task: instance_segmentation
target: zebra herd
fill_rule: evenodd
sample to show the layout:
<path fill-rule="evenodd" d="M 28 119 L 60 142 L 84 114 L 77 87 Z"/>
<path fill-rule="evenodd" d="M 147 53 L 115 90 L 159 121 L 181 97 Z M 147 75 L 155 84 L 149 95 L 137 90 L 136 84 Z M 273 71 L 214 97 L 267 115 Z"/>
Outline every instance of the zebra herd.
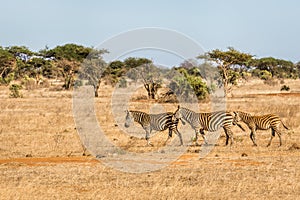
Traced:
<path fill-rule="evenodd" d="M 179 137 L 181 146 L 183 145 L 182 136 L 177 127 L 180 120 L 184 126 L 186 121 L 195 130 L 195 141 L 198 146 L 198 135 L 201 134 L 205 144 L 208 144 L 204 131 L 213 132 L 223 128 L 226 136 L 226 141 L 225 145 L 228 145 L 230 139 L 231 146 L 233 143 L 233 137 L 232 126 L 236 125 L 244 131 L 246 130 L 241 126 L 239 122 L 245 123 L 251 131 L 250 136 L 254 146 L 257 146 L 256 139 L 256 130 L 267 130 L 271 128 L 271 137 L 267 146 L 270 146 L 273 137 L 277 134 L 279 138 L 280 146 L 282 145 L 281 137 L 281 133 L 279 129 L 281 123 L 287 130 L 288 128 L 277 115 L 273 114 L 258 116 L 252 116 L 251 114 L 239 111 L 226 112 L 222 111 L 203 113 L 198 113 L 186 108 L 178 106 L 177 110 L 173 113 L 169 112 L 158 114 L 148 114 L 144 112 L 138 111 L 126 110 L 125 127 L 127 128 L 134 122 L 139 123 L 146 132 L 147 145 L 152 145 L 150 141 L 150 135 L 152 130 L 160 131 L 169 130 L 168 138 L 166 142 L 172 137 L 172 131 Z"/>

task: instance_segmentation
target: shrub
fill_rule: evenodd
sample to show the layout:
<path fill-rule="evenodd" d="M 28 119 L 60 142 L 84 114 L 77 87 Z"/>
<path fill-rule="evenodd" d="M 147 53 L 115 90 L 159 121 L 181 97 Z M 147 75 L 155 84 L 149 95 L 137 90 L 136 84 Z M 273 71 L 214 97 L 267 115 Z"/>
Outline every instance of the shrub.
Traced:
<path fill-rule="evenodd" d="M 283 85 L 280 90 L 281 91 L 289 91 L 290 89 L 290 87 L 286 85 Z"/>
<path fill-rule="evenodd" d="M 266 70 L 255 69 L 252 71 L 252 75 L 261 78 L 259 79 L 268 80 L 272 78 L 272 76 L 271 72 L 270 72 Z"/>
<path fill-rule="evenodd" d="M 22 90 L 22 86 L 17 84 L 13 84 L 9 87 L 10 93 L 10 97 L 13 98 L 18 98 L 23 97 L 21 93 L 20 92 L 21 88 Z"/>
<path fill-rule="evenodd" d="M 6 85 L 10 84 L 11 81 L 15 80 L 15 74 L 14 73 L 10 73 L 4 78 L 0 76 L 0 84 L 5 84 Z"/>
<path fill-rule="evenodd" d="M 127 86 L 127 80 L 125 78 L 121 78 L 119 81 L 119 87 L 122 88 L 126 88 Z"/>
<path fill-rule="evenodd" d="M 176 95 L 180 95 L 181 96 L 186 100 L 188 100 L 195 94 L 198 99 L 199 100 L 203 100 L 207 98 L 209 94 L 210 90 L 206 84 L 202 79 L 200 76 L 196 76 L 194 75 L 188 74 L 187 70 L 183 69 L 184 68 L 179 68 L 177 71 L 182 75 L 175 75 L 175 76 L 171 82 L 170 81 L 169 87 Z M 213 90 L 213 88 L 210 89 Z"/>
<path fill-rule="evenodd" d="M 248 72 L 243 71 L 241 74 L 241 77 L 246 80 L 249 80 L 251 78 L 252 74 Z"/>
<path fill-rule="evenodd" d="M 237 81 L 240 77 L 240 74 L 237 72 L 232 70 L 228 70 L 228 82 L 233 85 L 237 85 Z"/>
<path fill-rule="evenodd" d="M 24 85 L 26 90 L 33 90 L 37 88 L 36 82 L 35 79 L 28 77 L 30 76 L 25 75 L 23 79 L 21 80 L 21 84 Z"/>

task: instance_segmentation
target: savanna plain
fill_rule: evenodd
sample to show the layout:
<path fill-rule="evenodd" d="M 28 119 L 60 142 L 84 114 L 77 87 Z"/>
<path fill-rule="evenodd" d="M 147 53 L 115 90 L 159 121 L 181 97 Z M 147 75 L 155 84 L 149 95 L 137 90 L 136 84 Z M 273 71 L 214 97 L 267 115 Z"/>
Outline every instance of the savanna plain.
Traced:
<path fill-rule="evenodd" d="M 72 102 L 72 91 L 57 91 L 50 88 L 44 88 L 31 91 L 23 91 L 23 98 L 9 98 L 9 91 L 7 87 L 0 87 L 0 194 L 0 199 L 299 199 L 300 193 L 300 80 L 284 80 L 284 84 L 290 86 L 290 91 L 279 91 L 283 83 L 269 85 L 260 80 L 251 80 L 234 87 L 232 91 L 232 95 L 227 98 L 226 105 L 228 110 L 240 110 L 259 115 L 269 113 L 274 113 L 280 116 L 282 120 L 291 130 L 286 130 L 281 126 L 283 145 L 279 147 L 278 135 L 274 138 L 270 147 L 266 147 L 272 131 L 257 131 L 257 147 L 253 146 L 249 136 L 250 131 L 244 124 L 245 132 L 236 127 L 233 128 L 235 143 L 231 146 L 224 146 L 225 140 L 224 133 L 222 133 L 215 146 L 205 157 L 200 158 L 201 146 L 187 146 L 187 151 L 176 160 L 160 170 L 138 173 L 129 173 L 120 171 L 106 165 L 83 147 L 73 117 Z M 138 153 L 152 151 L 156 151 L 163 147 L 169 131 L 159 132 L 150 139 L 154 146 L 146 146 L 145 135 L 142 131 L 140 137 L 132 137 L 123 132 L 115 122 L 111 109 L 111 94 L 114 90 L 109 86 L 103 85 L 100 89 L 100 96 L 95 99 L 95 104 L 96 115 L 103 131 L 111 141 L 125 150 Z M 145 100 L 139 100 L 135 98 L 130 103 L 130 107 L 147 112 L 152 103 Z M 177 107 L 177 103 L 164 103 L 160 105 L 168 111 L 174 112 Z M 210 101 L 199 103 L 200 111 L 210 111 Z M 172 140 L 178 141 L 177 137 L 173 135 Z M 142 90 L 138 95 L 145 95 Z M 203 142 L 200 136 L 199 143 Z"/>

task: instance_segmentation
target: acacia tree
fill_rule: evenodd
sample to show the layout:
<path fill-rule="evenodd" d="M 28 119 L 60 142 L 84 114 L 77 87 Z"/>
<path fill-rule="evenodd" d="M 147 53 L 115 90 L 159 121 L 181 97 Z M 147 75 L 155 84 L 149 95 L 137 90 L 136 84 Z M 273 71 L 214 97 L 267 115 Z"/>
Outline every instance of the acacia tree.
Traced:
<path fill-rule="evenodd" d="M 222 84 L 224 88 L 225 97 L 229 94 L 231 90 L 231 86 L 236 79 L 237 74 L 232 71 L 233 68 L 238 66 L 242 68 L 246 68 L 249 67 L 252 60 L 253 55 L 247 53 L 243 53 L 238 51 L 231 47 L 229 47 L 227 51 L 222 51 L 218 49 L 210 51 L 210 52 L 204 54 L 197 57 L 199 59 L 205 59 L 206 61 L 210 61 L 214 64 L 216 64 L 219 70 L 221 77 Z"/>
<path fill-rule="evenodd" d="M 278 59 L 271 57 L 264 57 L 266 58 L 255 59 L 252 61 L 252 65 L 256 67 L 257 69 L 261 70 L 265 70 L 271 73 L 272 75 L 272 77 L 285 78 L 296 78 L 297 76 L 297 69 L 293 62 L 284 60 L 282 59 Z"/>
<path fill-rule="evenodd" d="M 298 78 L 300 78 L 300 61 L 295 64 L 295 68 L 297 73 Z"/>
<path fill-rule="evenodd" d="M 75 74 L 78 73 L 79 68 L 80 64 L 80 63 L 76 61 L 71 61 L 66 59 L 62 59 L 57 62 L 57 67 L 62 76 L 64 80 L 64 83 L 63 88 L 65 88 L 67 90 L 72 89 L 70 88 L 74 85 L 75 79 Z"/>
<path fill-rule="evenodd" d="M 64 84 L 63 86 L 66 90 L 70 89 L 73 85 L 75 81 L 75 76 L 78 72 L 80 67 L 80 65 L 93 50 L 92 48 L 81 46 L 83 45 L 71 44 L 66 44 L 62 46 L 58 46 L 53 49 L 48 50 L 46 49 L 42 51 L 43 55 L 47 57 L 53 56 L 57 59 L 56 65 L 64 80 Z"/>
<path fill-rule="evenodd" d="M 52 78 L 52 77 L 55 73 L 56 68 L 53 67 L 52 61 L 43 59 L 41 58 L 33 58 L 28 61 L 29 62 L 24 63 L 22 71 L 23 71 L 23 76 L 26 75 L 31 78 L 34 78 L 35 80 L 36 85 L 39 85 L 44 77 L 48 78 Z M 21 70 L 21 68 L 18 69 Z"/>
<path fill-rule="evenodd" d="M 102 50 L 93 50 L 89 55 L 84 61 L 81 66 L 79 72 L 79 78 L 88 80 L 88 84 L 93 86 L 94 88 L 95 97 L 99 97 L 98 90 L 99 89 L 101 82 L 101 78 L 104 76 L 104 72 L 106 68 L 106 63 L 103 59 L 101 54 L 108 53 L 108 51 L 104 49 Z"/>
<path fill-rule="evenodd" d="M 46 57 L 50 57 L 52 56 L 56 58 L 57 60 L 66 59 L 70 61 L 75 61 L 82 62 L 93 50 L 92 48 L 88 47 L 84 47 L 84 46 L 71 43 L 70 44 L 66 44 L 61 46 L 56 46 L 55 48 L 48 50 L 47 48 L 43 50 L 39 51 Z"/>
<path fill-rule="evenodd" d="M 148 96 L 149 99 L 157 99 L 158 95 L 158 89 L 161 88 L 161 82 L 162 82 L 161 78 L 162 74 L 160 73 L 161 71 L 160 69 L 151 63 L 143 65 L 144 66 L 140 69 L 140 75 L 142 79 L 145 90 L 146 89 Z"/>
<path fill-rule="evenodd" d="M 143 82 L 144 88 L 146 89 L 147 93 L 149 99 L 156 99 L 157 97 L 158 90 L 161 86 L 161 83 L 160 76 L 161 78 L 160 71 L 157 67 L 153 65 L 152 61 L 146 58 L 136 58 L 128 57 L 124 62 L 125 67 L 127 71 L 131 69 L 137 73 L 131 73 L 131 75 L 141 76 L 140 77 Z M 137 77 L 131 77 L 136 80 L 137 80 Z"/>
<path fill-rule="evenodd" d="M 0 83 L 8 84 L 11 81 L 10 74 L 12 74 L 15 67 L 16 61 L 13 55 L 9 52 L 1 47 L 0 48 Z"/>

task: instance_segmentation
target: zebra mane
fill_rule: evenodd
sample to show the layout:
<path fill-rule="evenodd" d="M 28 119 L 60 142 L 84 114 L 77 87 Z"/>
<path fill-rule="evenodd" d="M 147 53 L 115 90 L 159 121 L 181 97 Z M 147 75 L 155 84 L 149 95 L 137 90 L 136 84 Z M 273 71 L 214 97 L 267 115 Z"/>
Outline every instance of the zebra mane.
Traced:
<path fill-rule="evenodd" d="M 139 123 L 140 123 L 140 117 L 143 116 L 147 118 L 149 118 L 149 114 L 148 114 L 144 112 L 140 111 L 128 110 L 130 111 L 127 111 L 131 113 L 133 118 L 135 119 L 133 120 Z"/>
<path fill-rule="evenodd" d="M 193 113 L 197 113 L 195 112 L 194 111 L 184 107 L 179 107 L 181 108 L 177 108 L 179 109 Z"/>
<path fill-rule="evenodd" d="M 244 112 L 240 111 L 237 111 L 237 113 L 238 113 L 245 116 L 253 116 L 249 113 Z"/>
<path fill-rule="evenodd" d="M 128 111 L 133 114 L 138 113 L 139 113 L 148 114 L 146 113 L 141 111 L 129 110 Z"/>

